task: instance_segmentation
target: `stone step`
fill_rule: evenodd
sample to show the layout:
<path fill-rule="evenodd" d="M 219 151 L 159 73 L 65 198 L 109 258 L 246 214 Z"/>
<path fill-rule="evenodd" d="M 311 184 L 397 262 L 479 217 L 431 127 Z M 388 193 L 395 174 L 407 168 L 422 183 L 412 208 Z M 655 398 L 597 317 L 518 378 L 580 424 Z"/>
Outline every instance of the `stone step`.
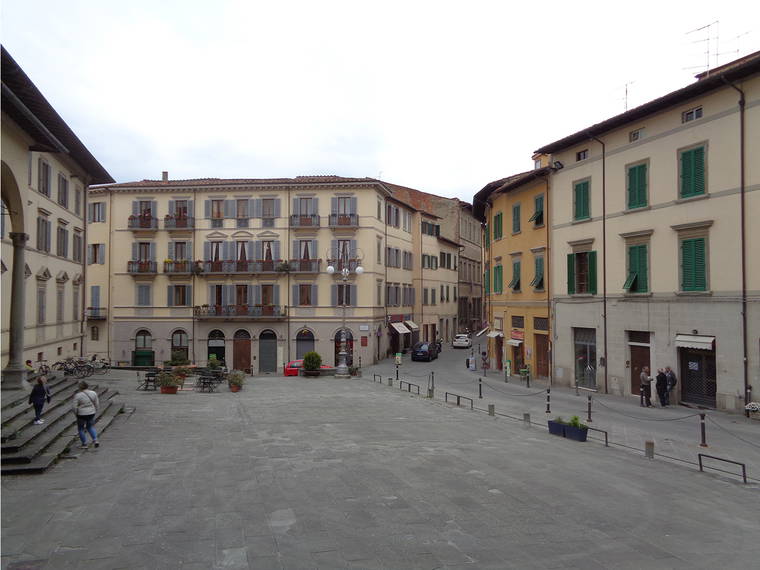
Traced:
<path fill-rule="evenodd" d="M 9 415 L 16 411 L 17 406 L 22 406 L 26 404 L 28 400 L 29 391 L 21 389 L 17 390 L 7 391 L 3 393 L 1 413 L 2 413 L 2 423 L 5 424 Z M 49 379 L 47 384 L 52 394 L 53 392 L 67 389 L 71 386 L 76 386 L 77 379 L 68 377 L 61 376 Z"/>
<path fill-rule="evenodd" d="M 58 436 L 42 453 L 36 456 L 30 461 L 26 463 L 7 463 L 3 460 L 1 471 L 2 475 L 27 474 L 35 474 L 42 473 L 58 461 L 68 450 L 73 449 L 78 445 L 78 438 L 75 421 L 73 427 L 62 431 Z M 123 402 L 110 401 L 109 406 L 96 419 L 95 424 L 99 441 L 102 437 L 102 434 L 110 427 L 124 408 Z M 98 451 L 91 446 L 89 451 Z"/>
<path fill-rule="evenodd" d="M 28 403 L 28 393 L 23 400 L 23 403 L 18 405 L 11 410 L 7 411 L 2 420 L 2 431 L 0 436 L 0 440 L 3 444 L 9 439 L 13 439 L 19 436 L 19 431 L 28 425 L 33 421 L 34 412 L 32 405 Z M 51 402 L 46 404 L 43 410 L 43 418 L 61 406 L 71 405 L 71 399 L 76 390 L 76 383 L 65 382 L 51 389 Z"/>

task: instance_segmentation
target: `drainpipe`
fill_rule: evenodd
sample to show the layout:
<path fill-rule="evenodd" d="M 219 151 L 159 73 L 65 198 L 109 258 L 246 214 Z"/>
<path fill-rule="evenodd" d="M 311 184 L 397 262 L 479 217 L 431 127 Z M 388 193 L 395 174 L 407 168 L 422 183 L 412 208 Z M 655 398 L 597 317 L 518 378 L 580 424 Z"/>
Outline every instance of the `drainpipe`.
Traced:
<path fill-rule="evenodd" d="M 193 287 L 193 300 L 198 293 L 196 285 L 198 274 L 194 271 L 195 265 L 195 248 L 197 244 L 198 228 L 197 219 L 195 214 L 197 205 L 197 188 L 193 186 L 193 210 L 191 213 L 193 217 L 193 232 L 192 230 L 193 241 L 192 239 L 193 249 L 190 253 L 190 265 L 192 273 L 191 279 Z M 191 312 L 192 341 L 190 347 L 191 352 L 190 356 L 190 360 L 193 364 L 197 364 L 195 356 L 196 334 L 196 322 L 197 318 L 195 314 L 195 305 L 193 301 Z"/>
<path fill-rule="evenodd" d="M 544 258 L 544 265 L 547 312 L 547 323 L 549 323 L 548 340 L 548 346 L 549 352 L 548 356 L 549 374 L 549 386 L 553 386 L 553 341 L 552 336 L 554 331 L 551 325 L 551 300 L 550 277 L 550 254 L 551 256 L 550 245 L 549 216 L 549 196 L 550 192 L 549 185 L 549 175 L 546 173 L 545 180 L 544 222 L 546 233 L 546 246 Z"/>
<path fill-rule="evenodd" d="M 731 83 L 722 73 L 721 78 L 723 82 L 736 90 L 739 94 L 740 128 L 739 132 L 740 144 L 740 230 L 741 252 L 741 273 L 742 305 L 741 313 L 742 319 L 743 376 L 744 384 L 745 417 L 749 417 L 749 410 L 746 410 L 746 406 L 749 402 L 751 397 L 751 389 L 748 378 L 747 319 L 746 263 L 746 239 L 745 186 L 745 95 L 742 89 Z"/>
<path fill-rule="evenodd" d="M 286 363 L 291 361 L 291 306 L 292 302 L 291 295 L 291 273 L 288 269 L 286 273 L 287 277 L 286 284 L 286 292 L 288 301 L 287 322 L 287 354 L 288 354 Z M 291 209 L 292 205 L 291 190 L 291 186 L 288 186 L 287 195 L 288 207 L 287 226 L 287 241 L 285 245 L 286 258 L 288 258 L 287 252 L 292 250 L 290 223 L 293 213 Z M 300 245 L 299 247 L 299 255 L 300 253 Z"/>
<path fill-rule="evenodd" d="M 606 260 L 606 167 L 606 147 L 604 142 L 589 132 L 589 137 L 602 145 L 602 249 L 603 296 L 603 320 L 604 384 L 604 392 L 609 394 L 608 387 L 608 341 L 607 318 L 607 283 Z"/>

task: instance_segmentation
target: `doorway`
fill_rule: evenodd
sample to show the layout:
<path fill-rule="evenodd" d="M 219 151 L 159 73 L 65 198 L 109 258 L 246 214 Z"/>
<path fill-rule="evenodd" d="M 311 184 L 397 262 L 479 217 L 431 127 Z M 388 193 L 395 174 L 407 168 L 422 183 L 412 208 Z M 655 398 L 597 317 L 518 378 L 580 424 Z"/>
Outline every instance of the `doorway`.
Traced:
<path fill-rule="evenodd" d="M 306 352 L 314 351 L 315 345 L 315 341 L 313 333 L 307 329 L 301 329 L 296 336 L 296 359 L 303 359 Z"/>
<path fill-rule="evenodd" d="M 244 371 L 249 375 L 251 372 L 251 335 L 245 330 L 241 329 L 235 332 L 233 342 L 233 369 Z"/>
<path fill-rule="evenodd" d="M 549 377 L 549 343 L 547 335 L 539 334 L 534 334 L 535 351 L 536 361 L 536 369 L 535 374 L 539 377 Z"/>
<path fill-rule="evenodd" d="M 504 340 L 502 335 L 495 337 L 496 364 L 496 370 L 503 370 L 504 348 Z"/>
<path fill-rule="evenodd" d="M 210 360 L 213 354 L 218 361 L 223 363 L 225 359 L 225 336 L 223 332 L 219 330 L 212 330 L 209 334 L 207 343 L 208 347 L 207 358 Z"/>
<path fill-rule="evenodd" d="M 138 331 L 135 338 L 135 349 L 133 353 L 133 366 L 154 366 L 155 362 L 154 351 L 152 345 L 152 336 L 150 332 L 144 329 Z"/>
<path fill-rule="evenodd" d="M 640 375 L 644 366 L 649 367 L 650 371 L 650 375 L 652 375 L 650 360 L 650 336 L 649 332 L 643 331 L 628 331 L 628 337 L 630 356 L 630 384 L 631 394 L 636 396 L 640 395 L 641 387 Z"/>
<path fill-rule="evenodd" d="M 277 368 L 277 336 L 272 330 L 264 330 L 259 337 L 259 372 L 266 373 L 276 372 Z"/>
<path fill-rule="evenodd" d="M 703 350 L 687 348 L 680 348 L 680 372 L 682 381 L 681 394 L 682 401 L 712 408 L 716 407 L 716 392 L 717 384 L 716 375 L 715 354 L 714 350 Z"/>

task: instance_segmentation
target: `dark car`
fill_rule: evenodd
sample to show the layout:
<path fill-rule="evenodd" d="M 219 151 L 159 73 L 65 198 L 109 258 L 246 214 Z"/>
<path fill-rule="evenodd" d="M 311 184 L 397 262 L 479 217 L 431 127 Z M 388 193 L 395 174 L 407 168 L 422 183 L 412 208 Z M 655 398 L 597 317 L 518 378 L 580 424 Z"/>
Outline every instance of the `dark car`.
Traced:
<path fill-rule="evenodd" d="M 419 342 L 412 347 L 411 361 L 430 361 L 438 357 L 438 351 L 436 343 L 432 342 Z"/>

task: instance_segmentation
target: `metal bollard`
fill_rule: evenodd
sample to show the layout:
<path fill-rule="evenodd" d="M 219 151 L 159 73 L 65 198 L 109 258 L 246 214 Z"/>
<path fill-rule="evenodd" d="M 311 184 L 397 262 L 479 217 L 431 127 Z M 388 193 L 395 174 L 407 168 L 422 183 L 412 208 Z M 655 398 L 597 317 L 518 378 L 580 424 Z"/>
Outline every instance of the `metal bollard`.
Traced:
<path fill-rule="evenodd" d="M 706 440 L 706 432 L 705 417 L 705 413 L 700 413 L 700 420 L 701 440 L 700 447 L 708 447 Z"/>
<path fill-rule="evenodd" d="M 433 399 L 434 397 L 434 389 L 429 387 L 428 389 L 428 393 L 427 395 L 429 399 Z"/>
<path fill-rule="evenodd" d="M 550 388 L 547 388 L 546 390 L 547 394 L 546 399 L 546 412 L 544 413 L 551 413 L 550 404 Z"/>
<path fill-rule="evenodd" d="M 482 393 L 482 380 L 480 377 L 478 380 L 478 387 L 479 395 L 479 399 L 481 399 L 483 398 Z"/>
<path fill-rule="evenodd" d="M 644 388 L 642 384 L 640 387 L 640 406 L 643 407 L 645 406 L 644 401 Z"/>
<path fill-rule="evenodd" d="M 524 413 L 523 416 L 524 428 L 530 428 L 531 423 L 530 414 L 531 413 Z"/>
<path fill-rule="evenodd" d="M 489 404 L 488 407 L 488 412 L 489 416 L 495 416 L 495 405 L 493 404 Z"/>
<path fill-rule="evenodd" d="M 592 395 L 588 393 L 588 402 L 587 417 L 586 421 L 589 423 L 592 423 L 591 411 L 592 403 Z"/>
<path fill-rule="evenodd" d="M 395 366 L 395 376 L 397 383 L 399 379 L 399 370 L 398 372 L 399 367 L 397 363 Z"/>
<path fill-rule="evenodd" d="M 645 441 L 645 456 L 650 459 L 654 459 L 654 441 Z"/>
<path fill-rule="evenodd" d="M 389 386 L 393 386 L 393 378 L 389 377 L 388 379 L 387 377 L 387 385 Z"/>

